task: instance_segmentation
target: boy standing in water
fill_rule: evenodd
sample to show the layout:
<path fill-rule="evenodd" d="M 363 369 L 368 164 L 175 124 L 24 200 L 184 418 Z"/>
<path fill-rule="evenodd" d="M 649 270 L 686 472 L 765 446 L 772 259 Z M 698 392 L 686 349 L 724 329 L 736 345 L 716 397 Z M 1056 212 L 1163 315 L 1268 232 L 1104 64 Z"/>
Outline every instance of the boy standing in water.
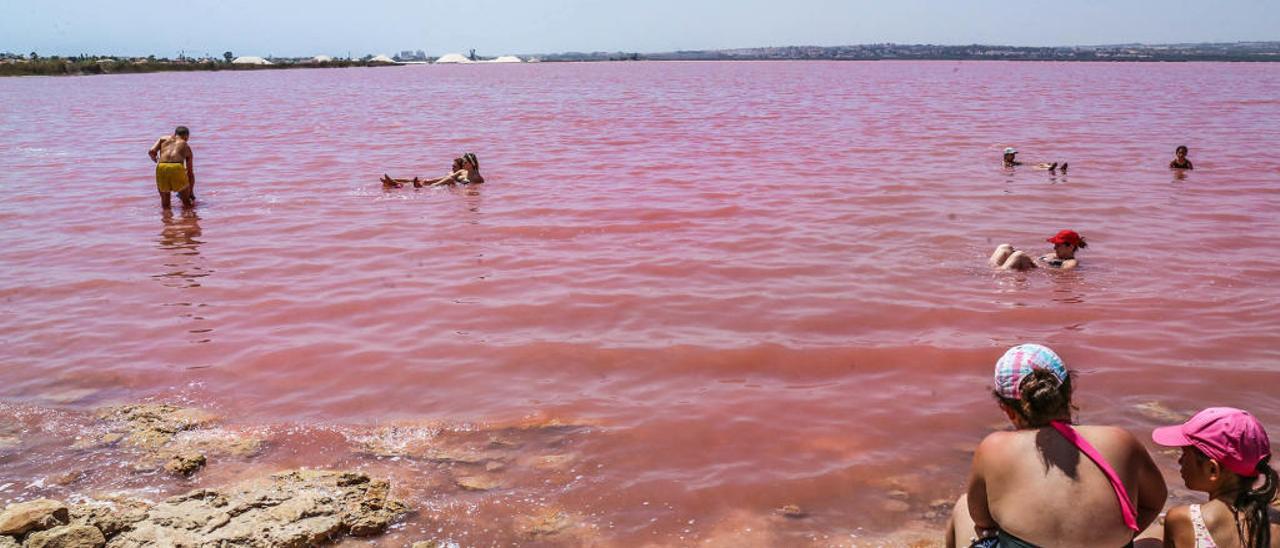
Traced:
<path fill-rule="evenodd" d="M 178 126 L 172 135 L 159 138 L 147 153 L 156 164 L 156 182 L 163 209 L 171 209 L 170 192 L 177 192 L 184 207 L 192 207 L 194 203 L 194 185 L 193 154 L 188 144 L 189 130 L 186 126 Z"/>

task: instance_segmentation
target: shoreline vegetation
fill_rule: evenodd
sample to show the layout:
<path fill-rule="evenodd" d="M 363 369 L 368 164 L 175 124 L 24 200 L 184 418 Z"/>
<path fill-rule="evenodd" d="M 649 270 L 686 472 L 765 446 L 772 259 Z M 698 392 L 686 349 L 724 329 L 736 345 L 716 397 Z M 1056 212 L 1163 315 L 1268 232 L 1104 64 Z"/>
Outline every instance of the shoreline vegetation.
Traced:
<path fill-rule="evenodd" d="M 974 44 L 954 46 L 940 45 L 870 44 L 842 46 L 795 46 L 683 51 L 652 53 L 604 52 L 570 52 L 521 56 L 531 62 L 687 61 L 711 61 L 826 60 L 833 61 L 934 60 L 952 61 L 973 60 L 1103 62 L 1280 62 L 1280 41 L 1178 44 L 1128 44 L 1093 46 L 1025 47 Z M 222 58 L 169 58 L 84 55 L 69 57 L 40 57 L 36 51 L 29 54 L 0 53 L 0 76 L 41 76 L 142 73 L 180 71 L 261 70 L 300 68 L 333 68 L 395 66 L 430 63 L 436 60 L 418 52 L 405 52 L 392 58 L 368 55 L 358 59 L 318 57 L 258 59 L 260 63 L 242 63 L 227 51 Z"/>
<path fill-rule="evenodd" d="M 332 68 L 398 66 L 398 64 L 377 61 L 340 59 L 324 61 L 310 59 L 266 64 L 248 64 L 209 59 L 167 59 L 150 57 L 140 58 L 95 56 L 13 58 L 0 53 L 0 76 L 71 76 L 109 74 L 129 74 L 184 71 L 233 71 L 305 68 Z"/>

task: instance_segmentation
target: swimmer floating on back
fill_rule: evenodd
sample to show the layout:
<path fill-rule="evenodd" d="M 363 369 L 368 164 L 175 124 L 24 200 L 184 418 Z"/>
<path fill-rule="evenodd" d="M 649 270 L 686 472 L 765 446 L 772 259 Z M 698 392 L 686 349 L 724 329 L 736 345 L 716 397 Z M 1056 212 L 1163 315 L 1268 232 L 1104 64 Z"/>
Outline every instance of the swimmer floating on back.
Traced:
<path fill-rule="evenodd" d="M 1003 152 L 1003 167 L 1008 168 L 1023 165 L 1023 163 L 1016 160 L 1017 149 L 1011 147 L 1006 147 Z M 1035 169 L 1046 170 L 1054 173 L 1058 168 L 1065 174 L 1068 169 L 1068 162 L 1063 162 L 1060 164 L 1056 162 L 1050 163 L 1042 163 L 1035 164 Z"/>
<path fill-rule="evenodd" d="M 1175 158 L 1169 163 L 1169 168 L 1174 169 L 1181 169 L 1190 170 L 1194 167 L 1187 157 L 1188 153 L 1188 146 L 1182 145 L 1175 148 Z"/>
<path fill-rule="evenodd" d="M 455 158 L 449 174 L 442 177 L 423 180 L 417 177 L 410 179 L 394 179 L 385 173 L 381 181 L 385 188 L 398 188 L 409 182 L 416 188 L 426 186 L 436 186 L 458 184 L 481 184 L 485 181 L 479 170 L 478 158 L 472 153 L 465 153 L 461 157 Z"/>
<path fill-rule="evenodd" d="M 1034 259 L 1023 251 L 1017 250 L 1010 244 L 1002 244 L 996 248 L 988 262 L 991 266 L 1005 270 L 1029 270 L 1041 266 L 1054 269 L 1069 270 L 1078 267 L 1078 260 L 1074 257 L 1077 250 L 1087 247 L 1086 240 L 1073 230 L 1063 230 L 1046 241 L 1054 244 L 1054 252 Z"/>

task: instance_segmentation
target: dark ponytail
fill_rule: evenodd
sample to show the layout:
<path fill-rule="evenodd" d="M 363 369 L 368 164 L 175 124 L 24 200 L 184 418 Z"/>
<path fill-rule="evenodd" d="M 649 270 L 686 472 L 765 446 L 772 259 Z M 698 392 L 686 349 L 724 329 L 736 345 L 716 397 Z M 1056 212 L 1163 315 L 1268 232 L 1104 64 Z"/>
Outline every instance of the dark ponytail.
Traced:
<path fill-rule="evenodd" d="M 996 393 L 997 399 L 1020 416 L 1029 428 L 1046 426 L 1053 420 L 1069 414 L 1072 409 L 1071 399 L 1073 374 L 1069 372 L 1061 382 L 1055 374 L 1048 369 L 1036 368 L 1023 377 L 1019 385 L 1020 399 L 1005 398 Z"/>
<path fill-rule="evenodd" d="M 1237 520 L 1237 529 L 1243 544 L 1246 548 L 1267 548 L 1271 546 L 1269 513 L 1271 504 L 1276 498 L 1278 481 L 1277 472 L 1269 465 L 1269 456 L 1258 463 L 1257 471 L 1262 483 L 1255 489 L 1250 488 L 1257 481 L 1257 477 L 1240 477 L 1242 489 L 1233 504 L 1235 511 L 1244 518 Z"/>

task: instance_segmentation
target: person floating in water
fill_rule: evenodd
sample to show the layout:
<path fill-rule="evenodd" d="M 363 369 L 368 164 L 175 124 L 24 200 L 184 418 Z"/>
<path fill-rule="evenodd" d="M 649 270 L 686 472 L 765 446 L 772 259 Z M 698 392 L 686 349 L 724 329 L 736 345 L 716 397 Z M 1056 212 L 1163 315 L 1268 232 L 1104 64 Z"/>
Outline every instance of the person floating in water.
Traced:
<path fill-rule="evenodd" d="M 189 129 L 184 126 L 178 126 L 172 135 L 161 137 L 148 151 L 149 156 L 156 165 L 156 182 L 163 209 L 171 209 L 171 192 L 177 192 L 184 207 L 193 207 L 195 198 L 194 191 L 194 182 L 193 153 L 188 143 Z"/>
<path fill-rule="evenodd" d="M 991 266 L 1005 270 L 1029 270 L 1042 266 L 1048 268 L 1067 270 L 1076 268 L 1078 264 L 1075 254 L 1079 249 L 1087 247 L 1085 239 L 1076 232 L 1071 230 L 1063 230 L 1046 241 L 1054 244 L 1054 254 L 1047 254 L 1034 259 L 1023 251 L 1017 250 L 1010 244 L 1001 244 L 996 249 L 988 261 Z"/>
<path fill-rule="evenodd" d="M 1023 162 L 1016 161 L 1016 154 L 1019 152 L 1013 147 L 1006 147 L 1003 152 L 1003 167 L 1008 168 L 1023 165 Z M 1054 163 L 1039 163 L 1034 166 L 1038 169 L 1054 172 L 1059 169 L 1065 174 L 1068 169 L 1068 162 Z"/>
<path fill-rule="evenodd" d="M 442 177 L 423 180 L 417 177 L 410 179 L 394 179 L 385 173 L 381 181 L 386 188 L 398 188 L 410 182 L 416 189 L 425 186 L 436 186 L 458 184 L 481 184 L 485 182 L 484 177 L 480 174 L 478 159 L 474 153 L 465 153 L 461 157 L 455 158 L 449 174 Z"/>
<path fill-rule="evenodd" d="M 1182 145 L 1175 148 L 1175 158 L 1169 163 L 1169 168 L 1174 169 L 1179 169 L 1192 170 L 1193 166 L 1191 161 L 1187 157 L 1189 151 L 1187 146 Z"/>

